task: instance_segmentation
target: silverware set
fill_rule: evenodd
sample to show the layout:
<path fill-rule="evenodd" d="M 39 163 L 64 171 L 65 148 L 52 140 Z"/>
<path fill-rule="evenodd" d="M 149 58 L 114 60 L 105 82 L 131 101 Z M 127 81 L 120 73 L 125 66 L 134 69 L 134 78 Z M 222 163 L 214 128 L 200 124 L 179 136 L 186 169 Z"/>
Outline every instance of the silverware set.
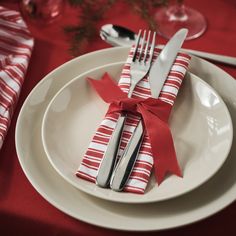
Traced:
<path fill-rule="evenodd" d="M 144 31 L 141 38 L 142 33 L 140 29 L 134 49 L 133 58 L 130 67 L 130 86 L 128 94 L 128 98 L 131 98 L 134 90 L 138 83 L 149 73 L 149 82 L 151 90 L 151 94 L 153 98 L 158 98 L 169 72 L 182 45 L 187 35 L 187 29 L 181 29 L 171 38 L 159 55 L 156 60 L 152 64 L 156 38 L 156 32 L 151 33 L 149 30 L 146 40 L 146 31 Z M 96 184 L 101 187 L 109 187 L 113 190 L 118 191 L 122 191 L 129 178 L 136 160 L 142 142 L 143 134 L 143 126 L 141 120 L 138 124 L 129 142 L 122 155 L 118 161 L 118 151 L 126 117 L 126 115 L 120 115 L 117 121 L 117 123 L 109 142 L 101 163 L 99 167 L 98 174 L 96 180 Z M 152 43 L 150 39 L 152 36 Z"/>

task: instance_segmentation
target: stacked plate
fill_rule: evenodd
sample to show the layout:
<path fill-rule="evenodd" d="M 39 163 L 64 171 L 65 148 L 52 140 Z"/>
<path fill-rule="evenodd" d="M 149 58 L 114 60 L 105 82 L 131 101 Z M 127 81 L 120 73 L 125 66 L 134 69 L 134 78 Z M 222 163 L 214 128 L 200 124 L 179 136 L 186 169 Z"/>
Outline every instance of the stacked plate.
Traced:
<path fill-rule="evenodd" d="M 143 231 L 167 229 L 188 224 L 209 216 L 217 212 L 235 200 L 236 192 L 236 161 L 232 154 L 236 152 L 233 137 L 233 130 L 232 121 L 236 115 L 234 94 L 236 85 L 234 79 L 222 70 L 210 63 L 192 56 L 190 68 L 173 110 L 170 122 L 179 161 L 183 171 L 184 178 L 169 176 L 159 187 L 152 176 L 144 195 L 118 192 L 100 188 L 94 184 L 78 178 L 74 175 L 77 169 L 95 130 L 105 113 L 107 107 L 86 83 L 85 77 L 100 78 L 105 71 L 109 73 L 117 80 L 130 48 L 112 48 L 91 53 L 75 59 L 63 65 L 48 75 L 35 87 L 26 100 L 19 115 L 16 130 L 16 144 L 19 160 L 24 171 L 30 182 L 43 197 L 60 210 L 77 219 L 96 225 L 113 229 Z M 101 217 L 97 217 L 98 213 Z"/>

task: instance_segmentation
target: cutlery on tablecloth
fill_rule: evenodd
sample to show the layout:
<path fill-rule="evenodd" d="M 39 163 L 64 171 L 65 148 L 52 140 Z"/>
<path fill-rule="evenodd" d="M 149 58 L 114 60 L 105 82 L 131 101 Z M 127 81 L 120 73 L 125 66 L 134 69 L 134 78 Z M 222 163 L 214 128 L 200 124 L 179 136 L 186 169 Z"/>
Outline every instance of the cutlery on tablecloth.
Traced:
<path fill-rule="evenodd" d="M 149 81 L 151 90 L 151 94 L 153 98 L 158 98 L 167 77 L 171 68 L 182 45 L 187 35 L 188 31 L 187 29 L 181 29 L 172 37 L 161 52 L 157 59 L 152 65 L 149 74 Z M 116 191 L 121 191 L 124 187 L 130 175 L 134 165 L 142 138 L 143 130 L 142 122 L 140 121 L 130 141 L 123 154 L 120 158 L 118 162 L 112 175 L 110 184 L 112 189 Z"/>
<path fill-rule="evenodd" d="M 131 83 L 130 88 L 128 94 L 128 98 L 131 98 L 134 89 L 138 83 L 148 72 L 150 68 L 154 51 L 155 46 L 156 32 L 153 33 L 151 45 L 150 44 L 151 31 L 148 32 L 147 41 L 145 43 L 146 35 L 146 30 L 143 34 L 143 38 L 141 38 L 141 31 L 140 29 L 138 36 L 134 51 L 133 59 L 130 67 Z M 98 174 L 96 180 L 96 184 L 101 187 L 108 187 L 110 183 L 110 179 L 115 165 L 117 161 L 117 153 L 120 143 L 120 139 L 125 121 L 126 115 L 121 115 L 118 119 L 116 126 L 111 137 L 109 141 L 108 146 L 101 163 L 99 167 Z M 140 42 L 141 39 L 141 44 Z"/>
<path fill-rule="evenodd" d="M 128 46 L 132 45 L 137 37 L 137 36 L 134 32 L 129 29 L 116 25 L 108 24 L 101 27 L 100 34 L 101 38 L 108 43 L 113 46 Z M 222 63 L 234 66 L 236 66 L 236 57 L 234 57 L 210 53 L 197 50 L 185 49 L 182 48 L 181 51 L 190 54 L 216 62 Z M 165 45 L 158 45 L 158 47 L 162 49 Z"/>

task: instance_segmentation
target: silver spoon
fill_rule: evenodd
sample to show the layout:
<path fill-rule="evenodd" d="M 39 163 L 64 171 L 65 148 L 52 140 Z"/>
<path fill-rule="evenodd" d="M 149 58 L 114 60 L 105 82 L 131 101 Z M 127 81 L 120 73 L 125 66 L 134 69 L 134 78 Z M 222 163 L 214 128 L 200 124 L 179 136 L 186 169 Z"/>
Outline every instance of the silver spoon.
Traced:
<path fill-rule="evenodd" d="M 135 43 L 135 38 L 136 40 L 137 36 L 133 31 L 124 27 L 117 25 L 107 24 L 103 26 L 102 26 L 100 30 L 100 34 L 101 38 L 109 44 L 113 46 L 130 46 Z M 188 49 L 181 49 L 182 52 L 184 52 L 203 58 L 216 62 L 218 62 L 234 66 L 236 66 L 236 57 L 233 57 L 216 54 L 200 51 Z M 163 45 L 158 45 L 159 48 L 163 48 L 165 46 Z"/>

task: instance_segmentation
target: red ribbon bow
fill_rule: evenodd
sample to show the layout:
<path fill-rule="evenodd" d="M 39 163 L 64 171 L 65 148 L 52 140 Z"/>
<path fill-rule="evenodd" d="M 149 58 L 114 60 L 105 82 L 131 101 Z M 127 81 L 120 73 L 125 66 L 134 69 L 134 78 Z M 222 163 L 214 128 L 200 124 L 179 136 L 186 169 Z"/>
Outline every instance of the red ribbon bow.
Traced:
<path fill-rule="evenodd" d="M 95 80 L 88 78 L 88 80 L 92 86 L 97 92 L 100 96 L 105 102 L 110 104 L 109 108 L 107 113 L 111 113 L 121 111 L 127 111 L 132 113 L 141 115 L 144 124 L 148 135 L 149 136 L 152 152 L 154 159 L 154 166 L 155 174 L 158 184 L 162 182 L 166 174 L 169 172 L 178 176 L 182 176 L 177 160 L 172 137 L 171 132 L 168 125 L 168 120 L 169 116 L 172 106 L 169 104 L 158 99 L 151 98 L 145 99 L 127 98 L 127 94 L 124 93 L 114 82 L 106 72 L 100 80 Z"/>

